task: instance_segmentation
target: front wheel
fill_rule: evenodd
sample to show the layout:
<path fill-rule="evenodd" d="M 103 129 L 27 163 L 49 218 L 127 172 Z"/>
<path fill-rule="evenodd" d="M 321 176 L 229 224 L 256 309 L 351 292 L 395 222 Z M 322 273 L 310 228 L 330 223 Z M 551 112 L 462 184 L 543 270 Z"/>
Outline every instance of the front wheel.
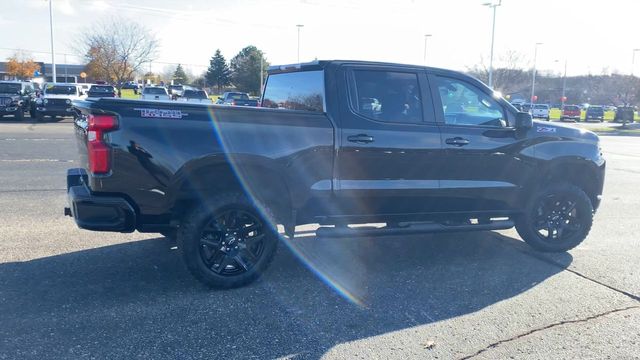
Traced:
<path fill-rule="evenodd" d="M 257 279 L 271 262 L 277 249 L 278 235 L 272 222 L 273 216 L 265 206 L 260 207 L 262 211 L 258 211 L 255 205 L 240 193 L 229 193 L 216 196 L 193 208 L 185 217 L 178 231 L 178 244 L 187 267 L 196 278 L 208 286 L 216 288 L 233 288 L 243 286 Z"/>
<path fill-rule="evenodd" d="M 593 220 L 593 207 L 591 201 L 584 191 L 577 187 L 569 184 L 559 184 L 543 189 L 531 198 L 523 214 L 517 219 L 516 228 L 522 239 L 535 249 L 545 252 L 564 252 L 577 246 L 585 239 L 591 228 Z"/>

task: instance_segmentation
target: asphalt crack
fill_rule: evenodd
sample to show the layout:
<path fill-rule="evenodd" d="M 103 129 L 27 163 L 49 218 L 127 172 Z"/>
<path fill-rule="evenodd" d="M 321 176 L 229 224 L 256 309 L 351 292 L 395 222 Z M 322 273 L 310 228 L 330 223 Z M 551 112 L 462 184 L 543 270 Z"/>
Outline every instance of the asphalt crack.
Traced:
<path fill-rule="evenodd" d="M 495 348 L 503 344 L 517 340 L 535 333 L 547 330 L 552 328 L 569 324 L 582 323 L 619 312 L 626 311 L 633 309 L 640 309 L 640 305 L 627 306 L 629 307 L 615 309 L 587 317 L 573 320 L 564 320 L 541 327 L 533 329 L 506 339 L 500 340 L 489 345 L 473 354 L 462 357 L 458 360 L 465 360 L 473 358 L 487 351 Z M 528 251 L 515 247 L 515 250 L 521 253 L 532 257 L 538 260 L 571 273 L 586 280 L 609 289 L 634 300 L 640 302 L 640 296 L 628 292 L 587 276 L 544 256 L 544 255 Z"/>
<path fill-rule="evenodd" d="M 585 275 L 577 271 L 571 269 L 559 263 L 540 254 L 527 251 L 524 251 L 520 249 L 515 249 L 518 251 L 526 255 L 528 255 L 548 264 L 561 268 L 563 270 L 571 273 L 586 280 L 607 288 L 618 293 L 628 297 L 636 301 L 640 302 L 640 296 L 615 287 Z"/>
<path fill-rule="evenodd" d="M 602 313 L 579 319 L 570 320 L 566 320 L 550 324 L 543 327 L 533 329 L 506 339 L 495 342 L 476 352 L 476 353 L 459 358 L 459 360 L 466 360 L 471 359 L 485 352 L 498 347 L 499 346 L 522 338 L 536 333 L 560 326 L 586 322 L 616 313 L 636 309 L 640 309 L 640 304 L 623 308 L 615 309 Z"/>

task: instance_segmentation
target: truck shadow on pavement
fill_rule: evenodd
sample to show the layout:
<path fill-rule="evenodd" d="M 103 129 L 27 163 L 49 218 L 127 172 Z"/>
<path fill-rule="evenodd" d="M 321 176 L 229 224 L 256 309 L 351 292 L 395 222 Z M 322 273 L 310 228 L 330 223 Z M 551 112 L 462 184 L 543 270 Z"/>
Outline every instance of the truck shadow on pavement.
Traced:
<path fill-rule="evenodd" d="M 519 240 L 491 232 L 477 233 L 415 236 L 410 238 L 336 239 L 297 238 L 288 250 L 284 245 L 271 267 L 260 281 L 244 288 L 222 291 L 207 289 L 192 279 L 182 264 L 177 251 L 171 249 L 168 240 L 161 238 L 132 242 L 22 262 L 0 264 L 0 358 L 78 358 L 83 356 L 101 358 L 271 358 L 289 356 L 296 358 L 318 358 L 337 345 L 469 314 L 526 291 L 563 270 L 526 255 L 526 245 Z M 567 253 L 555 259 L 567 267 L 573 258 Z"/>

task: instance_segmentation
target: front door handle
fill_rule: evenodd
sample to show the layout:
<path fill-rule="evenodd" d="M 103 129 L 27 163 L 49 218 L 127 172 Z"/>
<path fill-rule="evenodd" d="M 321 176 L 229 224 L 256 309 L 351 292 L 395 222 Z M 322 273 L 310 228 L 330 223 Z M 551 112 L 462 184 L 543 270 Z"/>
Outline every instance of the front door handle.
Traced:
<path fill-rule="evenodd" d="M 459 146 L 459 147 L 464 146 L 469 144 L 471 142 L 467 139 L 465 139 L 460 137 L 456 137 L 454 138 L 449 138 L 445 140 L 446 144 L 450 145 Z"/>
<path fill-rule="evenodd" d="M 349 142 L 360 143 L 370 143 L 374 141 L 374 137 L 364 134 L 360 134 L 356 135 L 352 135 L 347 137 L 347 138 Z"/>

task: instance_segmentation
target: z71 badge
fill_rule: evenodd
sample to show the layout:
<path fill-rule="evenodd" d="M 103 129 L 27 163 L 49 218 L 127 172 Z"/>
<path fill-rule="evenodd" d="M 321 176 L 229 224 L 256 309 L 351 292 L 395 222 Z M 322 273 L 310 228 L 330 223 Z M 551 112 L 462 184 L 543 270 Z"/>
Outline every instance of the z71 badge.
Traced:
<path fill-rule="evenodd" d="M 554 133 L 556 132 L 556 128 L 552 127 L 544 127 L 540 126 L 542 127 L 537 127 L 537 132 L 542 133 Z"/>
<path fill-rule="evenodd" d="M 140 117 L 151 118 L 163 118 L 180 119 L 189 115 L 186 113 L 184 113 L 180 110 L 158 109 L 140 108 L 136 108 L 133 110 L 140 111 Z"/>

